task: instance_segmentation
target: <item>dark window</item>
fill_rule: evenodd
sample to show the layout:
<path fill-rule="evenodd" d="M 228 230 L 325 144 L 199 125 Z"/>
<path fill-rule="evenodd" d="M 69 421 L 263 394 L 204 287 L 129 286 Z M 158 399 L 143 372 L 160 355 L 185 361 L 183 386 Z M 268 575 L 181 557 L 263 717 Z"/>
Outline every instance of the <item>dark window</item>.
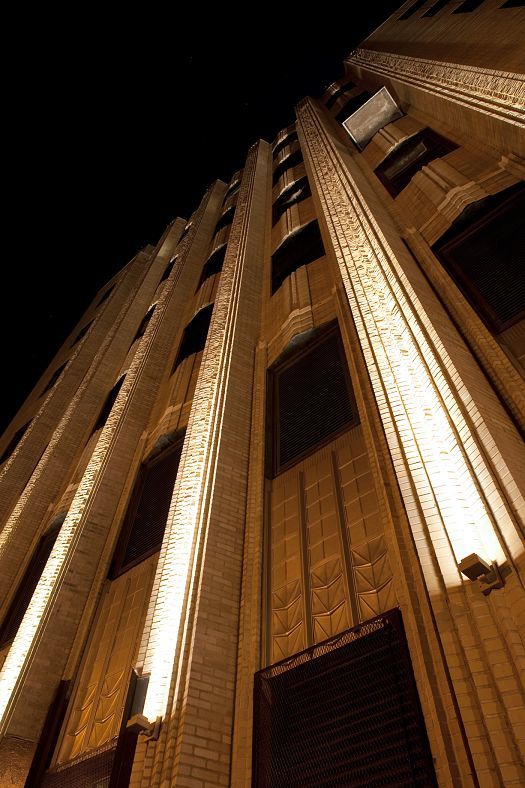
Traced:
<path fill-rule="evenodd" d="M 241 181 L 239 177 L 238 179 L 233 182 L 228 188 L 225 194 L 223 201 L 223 204 L 228 199 L 234 195 L 239 189 L 241 184 Z"/>
<path fill-rule="evenodd" d="M 285 238 L 272 256 L 272 294 L 275 293 L 289 275 L 300 267 L 309 263 L 323 256 L 325 252 L 317 221 L 314 220 L 295 231 Z"/>
<path fill-rule="evenodd" d="M 276 185 L 279 179 L 287 170 L 296 166 L 303 161 L 301 150 L 299 149 L 290 154 L 281 161 L 273 171 L 273 177 L 272 181 L 274 186 Z"/>
<path fill-rule="evenodd" d="M 182 449 L 182 440 L 176 446 L 168 448 L 152 460 L 143 464 L 138 475 L 113 559 L 110 575 L 115 577 L 159 550 L 162 542 Z"/>
<path fill-rule="evenodd" d="M 218 221 L 215 228 L 214 234 L 216 234 L 222 229 L 227 226 L 232 222 L 234 214 L 235 206 L 230 206 L 221 216 Z"/>
<path fill-rule="evenodd" d="M 213 304 L 209 304 L 201 309 L 200 309 L 190 322 L 185 328 L 182 337 L 177 356 L 172 369 L 172 374 L 184 359 L 204 349 L 213 310 Z"/>
<path fill-rule="evenodd" d="M 102 295 L 97 304 L 97 308 L 99 306 L 107 300 L 113 291 L 115 287 L 115 285 L 113 285 L 107 289 L 103 295 Z"/>
<path fill-rule="evenodd" d="M 163 274 L 159 282 L 159 285 L 166 280 L 167 280 L 171 273 L 173 269 L 174 265 L 176 261 L 175 258 L 171 260 L 170 261 L 164 270 Z"/>
<path fill-rule="evenodd" d="M 91 321 L 83 327 L 79 332 L 73 341 L 73 345 L 79 342 L 86 334 L 89 330 L 93 322 L 94 321 Z"/>
<path fill-rule="evenodd" d="M 484 0 L 466 0 L 451 13 L 455 13 L 454 14 L 471 12 L 480 6 Z"/>
<path fill-rule="evenodd" d="M 343 108 L 339 111 L 335 117 L 336 121 L 341 124 L 364 104 L 371 96 L 370 92 L 364 91 L 358 95 L 348 99 Z"/>
<path fill-rule="evenodd" d="M 450 0 L 438 0 L 421 16 L 426 17 L 431 17 L 439 13 L 443 8 L 449 4 Z"/>
<path fill-rule="evenodd" d="M 525 7 L 525 0 L 506 0 L 506 2 L 501 5 L 500 8 L 510 8 Z"/>
<path fill-rule="evenodd" d="M 416 2 L 411 5 L 399 18 L 399 20 L 404 20 L 409 18 L 420 9 L 424 6 L 427 0 L 416 0 Z"/>
<path fill-rule="evenodd" d="M 0 648 L 15 637 L 21 622 L 27 609 L 50 554 L 59 532 L 61 522 L 44 534 L 41 538 L 20 583 L 0 628 Z"/>
<path fill-rule="evenodd" d="M 272 221 L 274 225 L 287 209 L 312 195 L 309 185 L 308 178 L 304 176 L 293 183 L 284 190 L 274 202 L 272 212 Z"/>
<path fill-rule="evenodd" d="M 294 142 L 298 140 L 298 136 L 296 131 L 293 131 L 277 144 L 273 150 L 273 158 L 275 159 L 278 154 L 286 147 L 290 145 Z"/>
<path fill-rule="evenodd" d="M 432 759 L 400 611 L 391 610 L 273 666 L 264 669 L 255 674 L 253 739 L 254 745 L 253 788 L 290 788 L 348 786 L 416 786 L 437 787 Z"/>
<path fill-rule="evenodd" d="M 60 376 L 67 365 L 67 361 L 61 365 L 52 375 L 45 388 L 43 391 L 41 396 L 48 392 L 52 388 L 54 387 Z"/>
<path fill-rule="evenodd" d="M 151 307 L 143 318 L 140 324 L 136 334 L 132 342 L 134 342 L 138 339 L 143 336 L 146 330 L 150 320 L 155 310 L 156 305 Z"/>
<path fill-rule="evenodd" d="M 222 270 L 224 260 L 227 246 L 226 244 L 223 244 L 216 249 L 215 249 L 206 262 L 202 270 L 201 274 L 196 290 L 198 290 L 206 279 L 218 273 Z"/>
<path fill-rule="evenodd" d="M 304 348 L 297 351 L 290 357 L 276 363 L 269 371 L 269 437 L 267 460 L 267 470 L 272 477 L 332 439 L 339 433 L 357 423 L 357 411 L 355 406 L 343 348 L 338 327 L 332 326 Z"/>
<path fill-rule="evenodd" d="M 29 421 L 16 431 L 2 454 L 0 458 L 0 465 L 4 463 L 11 455 L 14 451 L 22 438 L 28 427 L 31 421 Z"/>
<path fill-rule="evenodd" d="M 525 185 L 521 184 L 467 207 L 461 216 L 443 236 L 433 245 L 433 250 L 449 273 L 480 315 L 495 332 L 499 332 L 525 317 L 525 236 L 523 230 L 523 218 L 525 214 Z"/>
<path fill-rule="evenodd" d="M 103 428 L 109 416 L 117 398 L 125 378 L 124 374 L 118 381 L 108 394 L 105 400 L 91 434 L 93 434 L 98 430 Z"/>
<path fill-rule="evenodd" d="M 185 226 L 181 235 L 179 239 L 178 244 L 180 244 L 184 238 L 185 238 L 192 226 L 193 222 L 188 222 Z"/>
<path fill-rule="evenodd" d="M 325 104 L 326 108 L 328 109 L 332 107 L 340 96 L 341 96 L 346 92 L 356 87 L 355 83 L 350 81 L 344 84 L 337 89 L 327 100 Z"/>
<path fill-rule="evenodd" d="M 455 144 L 427 128 L 400 144 L 375 170 L 376 174 L 392 196 L 396 197 L 409 183 L 414 175 L 425 165 L 433 160 L 444 156 L 456 148 Z"/>

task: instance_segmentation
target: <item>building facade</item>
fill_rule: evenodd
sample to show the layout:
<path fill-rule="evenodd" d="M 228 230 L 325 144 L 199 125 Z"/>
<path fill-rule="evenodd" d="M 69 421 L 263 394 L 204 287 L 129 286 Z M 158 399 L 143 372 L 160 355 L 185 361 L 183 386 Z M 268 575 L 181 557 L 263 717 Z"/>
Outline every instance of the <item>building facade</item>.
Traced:
<path fill-rule="evenodd" d="M 257 142 L 229 184 L 214 182 L 189 221 L 177 218 L 155 247 L 145 248 L 100 292 L 14 419 L 0 446 L 0 785 L 138 786 L 523 785 L 525 781 L 525 448 L 525 252 L 525 101 L 524 64 L 525 8 L 515 0 L 410 0 L 345 60 L 344 75 L 318 99 L 305 98 L 296 108 L 296 121 L 271 143 Z"/>

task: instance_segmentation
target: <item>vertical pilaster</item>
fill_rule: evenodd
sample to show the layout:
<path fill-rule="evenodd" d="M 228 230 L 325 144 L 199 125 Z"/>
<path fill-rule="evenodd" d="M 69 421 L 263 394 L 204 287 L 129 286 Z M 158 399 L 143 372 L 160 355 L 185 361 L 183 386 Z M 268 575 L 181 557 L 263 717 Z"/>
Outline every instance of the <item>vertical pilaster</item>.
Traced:
<path fill-rule="evenodd" d="M 518 634 L 525 604 L 521 575 L 525 558 L 523 526 L 524 504 L 522 494 L 507 468 L 500 474 L 505 462 L 476 405 L 476 392 L 469 392 L 426 313 L 432 297 L 422 302 L 404 270 L 414 264 L 398 242 L 392 220 L 366 192 L 366 183 L 352 155 L 347 153 L 315 104 L 309 98 L 298 106 L 298 127 L 304 153 L 338 265 L 341 280 L 367 368 L 414 541 L 412 557 L 421 567 L 478 777 L 488 785 L 525 778 L 522 731 L 512 727 L 513 711 L 517 703 L 523 711 L 524 697 L 517 677 L 521 664 L 511 653 L 511 645 L 518 636 L 520 653 L 525 644 Z M 513 570 L 505 587 L 488 600 L 478 598 L 472 584 L 464 583 L 458 568 L 459 560 L 475 551 L 489 560 L 507 561 Z M 498 607 L 506 605 L 506 598 L 516 604 L 511 636 L 498 630 Z M 483 707 L 488 691 L 494 700 L 493 715 L 488 720 Z M 497 415 L 505 430 L 513 430 L 503 411 Z M 479 616 L 479 605 L 484 604 L 484 616 Z"/>
<path fill-rule="evenodd" d="M 148 744 L 146 754 L 139 752 L 132 785 L 195 785 L 197 781 L 217 785 L 230 785 L 231 738 L 234 706 L 240 594 L 250 441 L 260 439 L 250 434 L 254 356 L 259 329 L 263 247 L 269 159 L 269 145 L 261 142 L 250 151 L 247 159 L 212 318 L 201 365 L 155 582 L 151 606 L 152 625 L 143 670 L 151 674 L 144 712 L 152 720 L 164 717 L 159 742 Z"/>
<path fill-rule="evenodd" d="M 0 733 L 7 732 L 31 739 L 38 735 L 51 697 L 64 669 L 87 600 L 95 579 L 102 584 L 117 534 L 114 516 L 141 435 L 147 426 L 157 389 L 152 383 L 163 374 L 175 340 L 182 330 L 181 317 L 185 303 L 194 290 L 224 190 L 223 184 L 216 184 L 207 194 L 180 249 L 179 257 L 166 283 L 154 314 L 138 347 L 119 394 L 93 452 L 56 542 L 0 674 Z"/>

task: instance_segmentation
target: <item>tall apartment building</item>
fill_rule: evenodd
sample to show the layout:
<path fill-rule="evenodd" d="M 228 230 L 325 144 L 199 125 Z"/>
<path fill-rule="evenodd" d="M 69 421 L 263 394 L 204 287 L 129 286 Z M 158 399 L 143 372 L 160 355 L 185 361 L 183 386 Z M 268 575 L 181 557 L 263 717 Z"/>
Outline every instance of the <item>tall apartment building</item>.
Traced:
<path fill-rule="evenodd" d="M 100 292 L 18 413 L 2 440 L 0 510 L 0 784 L 59 786 L 343 786 L 360 785 L 521 786 L 525 784 L 525 451 L 525 285 L 524 268 L 525 167 L 524 3 L 517 0 L 410 0 L 346 58 L 343 75 L 321 98 L 300 101 L 294 125 L 253 146 L 229 184 L 214 182 L 189 220 L 173 220 L 156 247 L 145 248 Z"/>

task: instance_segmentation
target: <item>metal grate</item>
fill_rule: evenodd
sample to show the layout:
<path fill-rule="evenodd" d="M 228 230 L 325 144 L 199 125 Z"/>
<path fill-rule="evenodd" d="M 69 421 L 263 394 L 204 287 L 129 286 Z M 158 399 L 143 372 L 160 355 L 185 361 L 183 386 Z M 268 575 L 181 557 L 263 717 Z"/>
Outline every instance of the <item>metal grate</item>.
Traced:
<path fill-rule="evenodd" d="M 122 536 L 116 549 L 111 575 L 116 576 L 158 550 L 161 546 L 174 487 L 182 450 L 182 442 L 175 448 L 166 450 L 152 462 L 144 465 L 137 481 L 128 512 L 127 520 L 123 527 Z"/>
<path fill-rule="evenodd" d="M 256 674 L 254 693 L 254 767 L 252 784 L 254 788 L 319 788 L 337 786 L 362 786 L 368 788 L 383 786 L 437 786 L 435 774 L 414 679 L 400 611 L 392 610 Z"/>
<path fill-rule="evenodd" d="M 469 300 L 496 332 L 501 331 L 525 317 L 525 245 L 523 229 L 523 218 L 525 214 L 525 187 L 521 184 L 467 207 L 460 218 L 433 246 L 433 250 Z"/>
<path fill-rule="evenodd" d="M 46 773 L 41 784 L 43 788 L 108 788 L 115 754 L 115 741 L 109 747 L 94 754 L 87 754 L 76 761 Z"/>
<path fill-rule="evenodd" d="M 337 328 L 332 328 L 315 341 L 272 370 L 273 384 L 271 388 L 273 398 L 271 423 L 273 430 L 273 467 L 276 474 L 357 421 L 357 412 L 353 402 L 349 377 L 339 332 Z"/>

